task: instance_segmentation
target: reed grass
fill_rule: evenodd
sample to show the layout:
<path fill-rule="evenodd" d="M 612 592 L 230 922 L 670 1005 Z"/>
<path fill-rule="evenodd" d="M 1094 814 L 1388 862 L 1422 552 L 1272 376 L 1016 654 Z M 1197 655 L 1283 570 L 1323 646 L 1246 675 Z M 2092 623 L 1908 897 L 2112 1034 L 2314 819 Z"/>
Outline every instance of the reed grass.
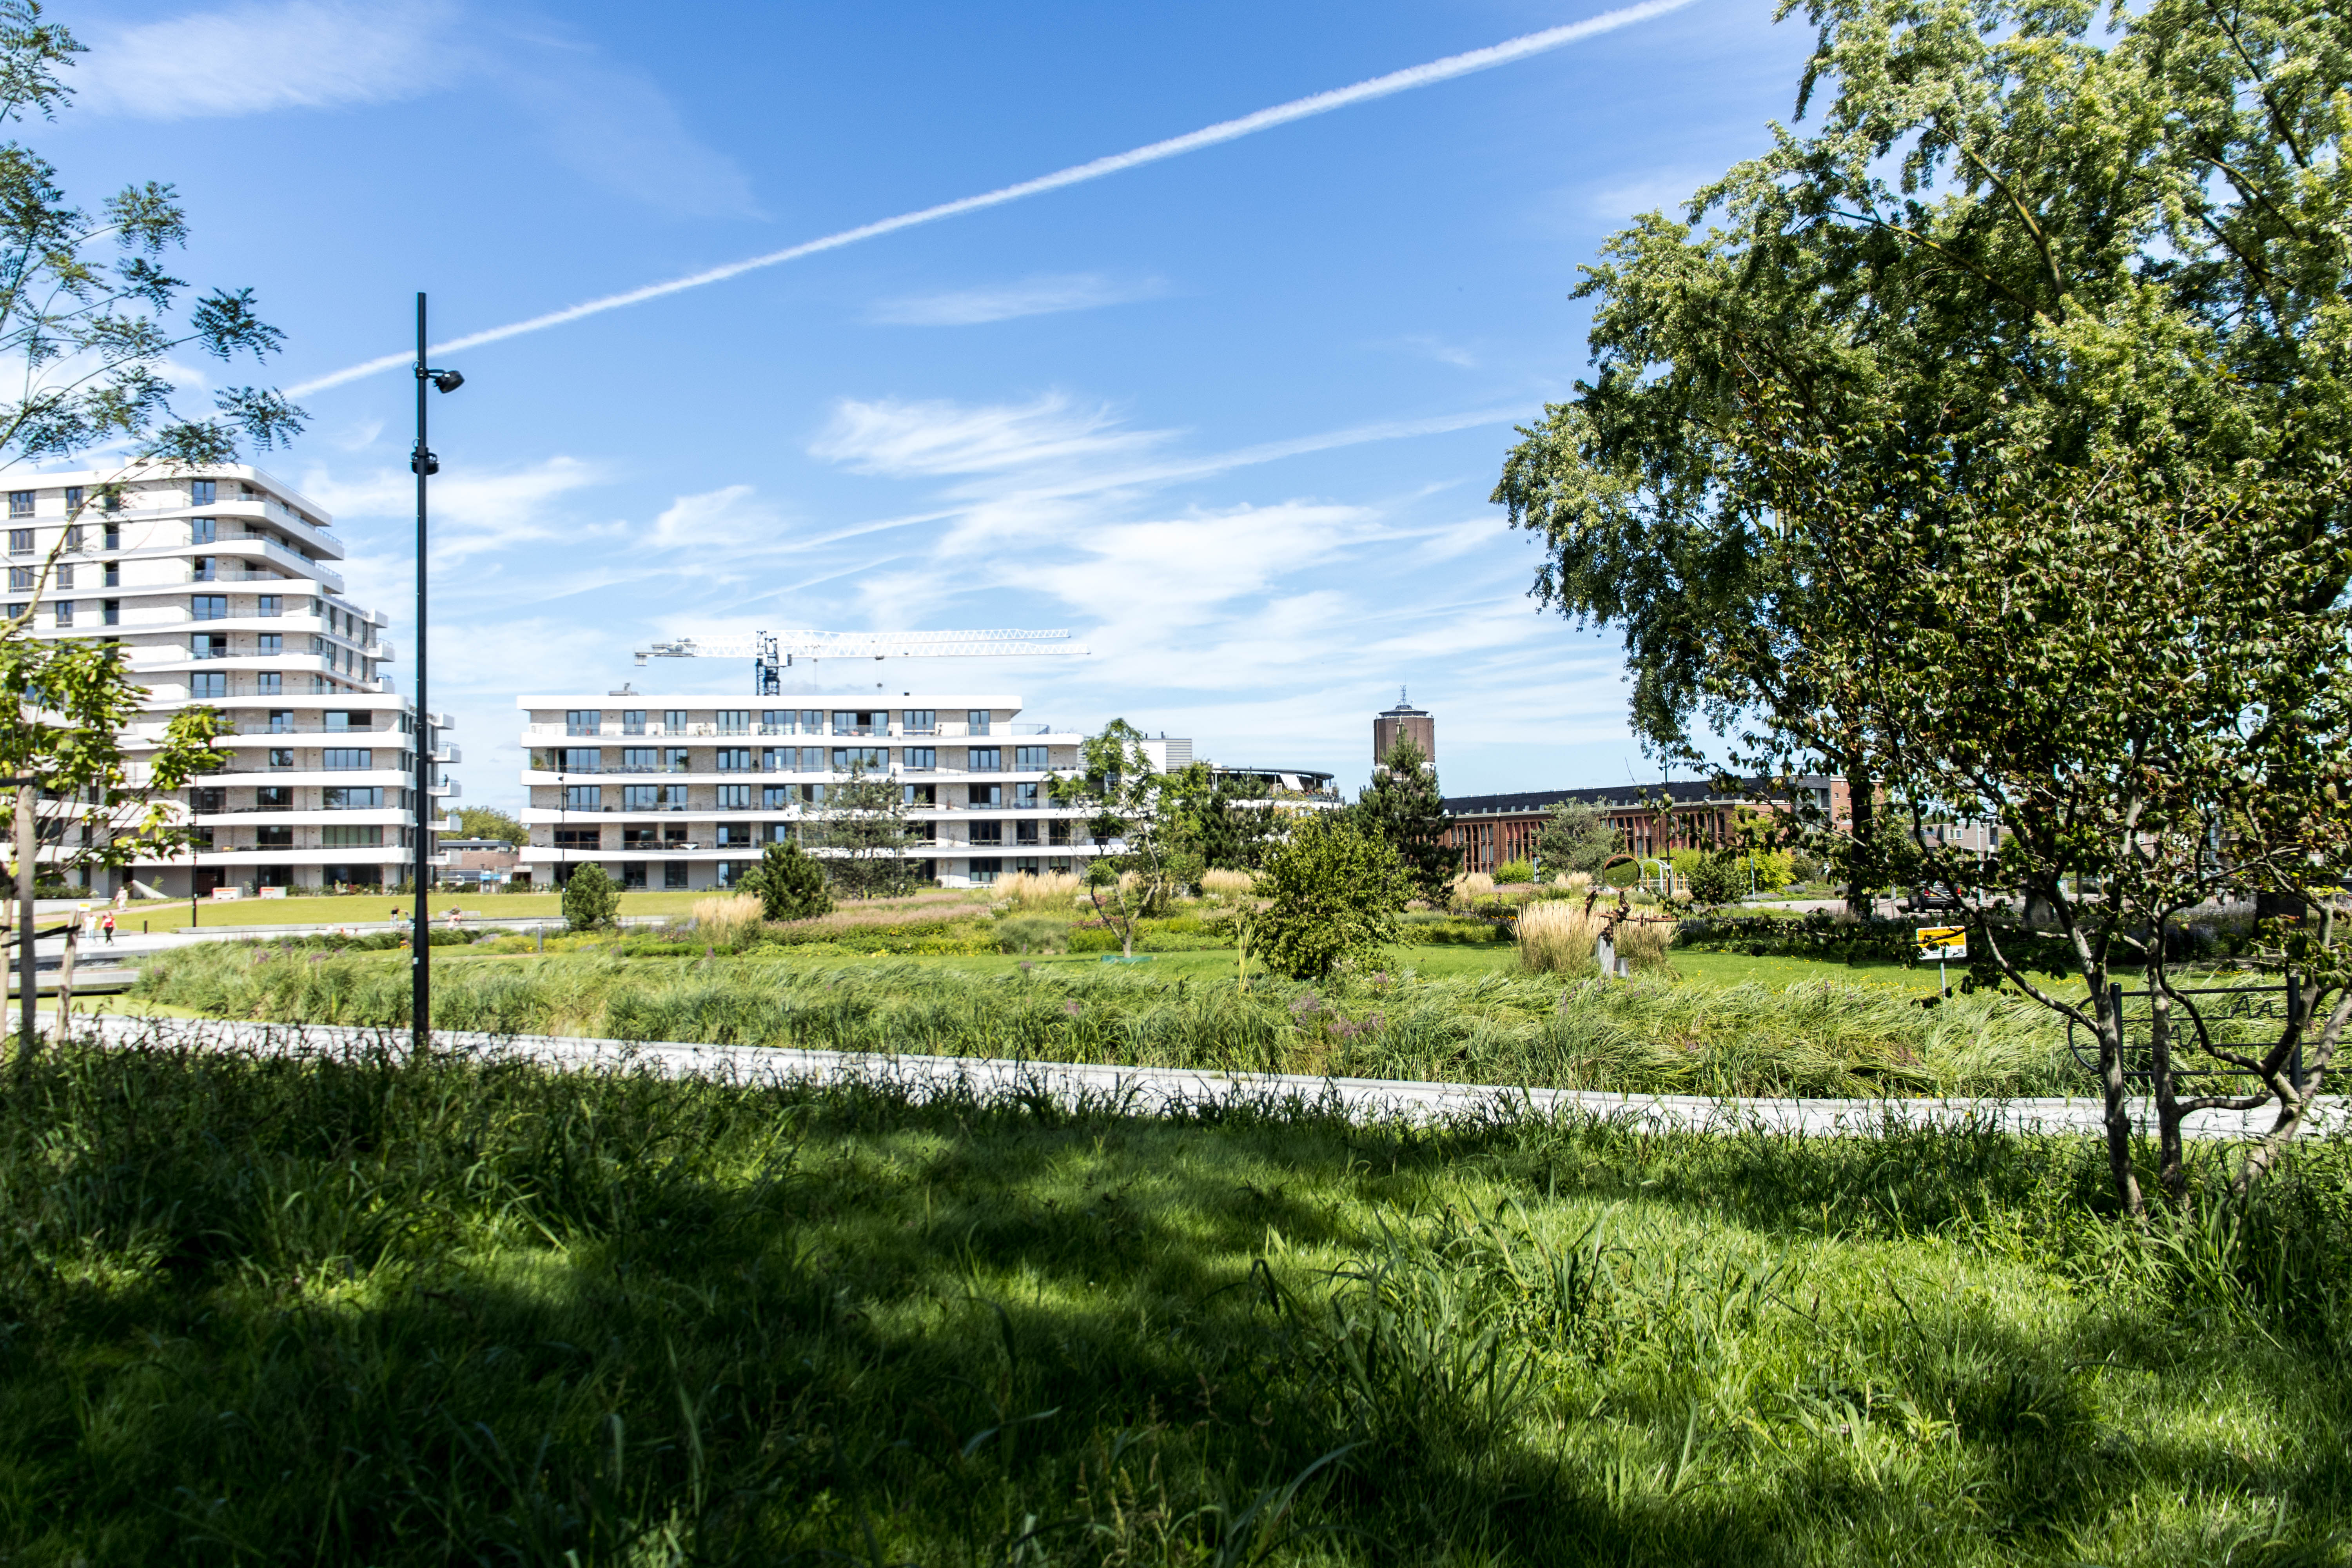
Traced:
<path fill-rule="evenodd" d="M 762 900 L 750 894 L 705 898 L 696 901 L 690 913 L 698 936 L 710 942 L 733 944 L 741 942 L 764 918 Z"/>
<path fill-rule="evenodd" d="M 1598 974 L 1596 946 L 1606 921 L 1598 910 L 1588 911 L 1578 900 L 1552 900 L 1532 903 L 1521 910 L 1515 924 L 1521 967 L 1534 973 Z"/>
<path fill-rule="evenodd" d="M 1255 889 L 1256 874 L 1244 870 L 1213 868 L 1202 872 L 1200 889 L 1203 895 L 1210 898 L 1231 900 L 1251 896 Z"/>
<path fill-rule="evenodd" d="M 1468 1116 L 1438 1126 L 1356 1125 L 1309 1104 L 1219 1100 L 1152 1120 L 1015 1094 L 912 1101 L 883 1084 L 748 1086 L 625 1070 L 563 1075 L 468 1055 L 278 1058 L 149 1045 L 47 1052 L 1 1100 L 0 1555 L 25 1563 L 637 1564 L 1542 1565 L 1750 1563 L 1768 1568 L 2341 1563 L 2352 1527 L 2343 1414 L 2352 1407 L 2352 1173 L 2344 1144 L 2308 1143 L 2250 1212 L 2221 1200 L 2211 1159 L 2192 1150 L 2200 1216 L 2139 1236 L 2104 1209 L 2104 1152 L 2090 1141 L 1902 1131 L 1876 1140 L 1646 1133 L 1594 1120 Z"/>
<path fill-rule="evenodd" d="M 1074 873 L 1046 871 L 1034 873 L 1019 871 L 1001 879 L 995 887 L 996 895 L 1018 910 L 1067 912 L 1083 886 L 1082 879 Z"/>

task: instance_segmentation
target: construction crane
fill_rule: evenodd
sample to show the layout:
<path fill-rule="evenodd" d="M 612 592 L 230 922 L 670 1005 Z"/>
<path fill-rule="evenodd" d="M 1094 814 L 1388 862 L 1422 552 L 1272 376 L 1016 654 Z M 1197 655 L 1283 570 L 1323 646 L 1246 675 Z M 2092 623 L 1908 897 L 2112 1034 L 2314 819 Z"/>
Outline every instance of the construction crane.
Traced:
<path fill-rule="evenodd" d="M 635 663 L 641 668 L 651 658 L 751 658 L 754 663 L 754 696 L 774 696 L 782 693 L 782 672 L 796 659 L 994 657 L 1086 657 L 1089 650 L 1083 647 L 1055 647 L 1042 645 L 1068 639 L 1067 630 L 996 630 L 886 633 L 803 630 L 707 639 L 690 637 L 657 642 L 634 652 Z"/>

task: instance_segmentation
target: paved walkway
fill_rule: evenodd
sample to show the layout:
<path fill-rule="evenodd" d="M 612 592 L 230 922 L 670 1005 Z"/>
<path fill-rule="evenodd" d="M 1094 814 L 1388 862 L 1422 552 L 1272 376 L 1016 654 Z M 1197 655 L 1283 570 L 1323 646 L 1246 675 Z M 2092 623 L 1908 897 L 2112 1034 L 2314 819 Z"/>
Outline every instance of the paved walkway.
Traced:
<path fill-rule="evenodd" d="M 2101 1106 L 2092 1099 L 1944 1100 L 1727 1099 L 1095 1065 L 931 1056 L 889 1056 L 770 1047 L 439 1031 L 433 1037 L 437 1048 L 531 1060 L 564 1071 L 644 1066 L 670 1076 L 705 1075 L 741 1082 L 870 1080 L 901 1086 L 918 1094 L 966 1090 L 984 1096 L 1045 1094 L 1063 1103 L 1112 1101 L 1144 1114 L 1207 1102 L 1291 1100 L 1336 1104 L 1359 1120 L 1432 1121 L 1468 1113 L 1583 1114 L 1619 1121 L 1654 1131 L 1759 1131 L 1780 1134 L 1876 1136 L 1908 1127 L 1989 1127 L 2017 1133 L 2092 1134 L 2103 1130 Z M 267 1052 L 341 1054 L 383 1042 L 404 1051 L 408 1032 L 332 1026 L 293 1026 L 103 1015 L 90 1018 L 110 1044 L 149 1038 Z M 2249 1112 L 2204 1111 L 2189 1118 L 2186 1135 L 2201 1140 L 2232 1140 L 2261 1134 L 2272 1124 L 2271 1110 Z M 2352 1131 L 2352 1109 L 2337 1099 L 2315 1116 L 2312 1133 Z M 2137 1101 L 2135 1121 L 2152 1131 L 2152 1108 Z"/>

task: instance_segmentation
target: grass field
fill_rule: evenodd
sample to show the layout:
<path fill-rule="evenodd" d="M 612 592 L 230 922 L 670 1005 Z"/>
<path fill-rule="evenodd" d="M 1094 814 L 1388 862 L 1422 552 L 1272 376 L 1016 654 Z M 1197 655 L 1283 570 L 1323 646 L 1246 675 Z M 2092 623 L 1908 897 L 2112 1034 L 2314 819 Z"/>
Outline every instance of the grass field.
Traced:
<path fill-rule="evenodd" d="M 250 898 L 222 903 L 198 901 L 194 923 L 201 927 L 289 926 L 383 922 L 397 909 L 402 921 L 414 917 L 414 900 L 381 894 L 276 900 Z M 436 915 L 453 905 L 488 921 L 530 917 L 561 917 L 561 895 L 551 892 L 484 895 L 457 892 L 436 892 L 428 902 Z M 697 901 L 710 899 L 709 892 L 635 890 L 621 894 L 621 915 L 687 917 Z M 191 922 L 188 900 L 135 902 L 117 917 L 128 931 L 170 931 L 187 928 Z M 957 908 L 973 903 L 979 895 L 942 890 L 919 902 Z"/>
<path fill-rule="evenodd" d="M 1951 1133 L 1859 1141 L 1641 1135 L 1587 1121 L 1354 1127 L 1298 1107 L 1220 1105 L 1156 1121 L 1017 1101 L 908 1104 L 874 1088 L 757 1089 L 624 1075 L 565 1077 L 473 1061 L 305 1063 L 140 1049 L 52 1053 L 0 1105 L 0 1555 L 17 1563 L 1391 1564 L 2326 1564 L 2351 1552 L 2352 1220 L 2346 1148 L 2308 1146 L 2245 1215 L 2209 1200 L 2205 1221 L 2138 1238 L 2105 1215 L 2099 1153 L 2086 1142 Z"/>

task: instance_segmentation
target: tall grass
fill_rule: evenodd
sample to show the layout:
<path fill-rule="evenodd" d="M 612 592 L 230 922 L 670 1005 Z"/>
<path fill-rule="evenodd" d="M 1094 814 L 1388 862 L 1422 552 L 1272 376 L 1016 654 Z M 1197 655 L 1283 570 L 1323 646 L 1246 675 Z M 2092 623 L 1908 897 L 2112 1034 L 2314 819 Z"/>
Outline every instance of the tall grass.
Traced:
<path fill-rule="evenodd" d="M 711 942 L 738 943 L 762 921 L 764 910 L 761 900 L 749 894 L 698 899 L 692 907 L 691 914 L 697 935 Z"/>
<path fill-rule="evenodd" d="M 1256 879 L 1255 873 L 1244 870 L 1212 868 L 1202 872 L 1200 880 L 1200 889 L 1203 895 L 1212 898 L 1230 900 L 1250 896 L 1254 891 Z"/>
<path fill-rule="evenodd" d="M 1876 1141 L 1647 1134 L 1594 1121 L 1467 1118 L 1437 1127 L 1356 1126 L 1308 1106 L 1222 1102 L 1152 1121 L 1012 1097 L 912 1103 L 878 1086 L 753 1086 L 628 1072 L 563 1075 L 471 1057 L 280 1058 L 148 1047 L 47 1052 L 0 1102 L 0 1554 L 21 1563 L 1140 1564 L 1249 1565 L 1755 1563 L 1759 1568 L 2342 1563 L 2352 1523 L 2342 1419 L 2352 1404 L 2352 1216 L 2346 1147 L 2307 1144 L 2247 1225 L 2199 1168 L 2209 1222 L 2131 1233 L 2102 1210 L 2104 1154 L 2088 1141 L 1908 1132 Z"/>
<path fill-rule="evenodd" d="M 1827 984 L 1721 988 L 1504 974 L 1391 983 L 1336 994 L 1255 976 L 1246 994 L 1229 980 L 1158 979 L 1138 970 L 1060 967 L 1009 975 L 972 973 L 898 961 L 827 968 L 749 958 L 681 964 L 607 955 L 554 955 L 439 965 L 433 994 L 437 1028 L 780 1046 L 866 1052 L 975 1056 L 1667 1092 L 1873 1095 L 1886 1093 L 2042 1093 L 2081 1089 L 2081 1079 L 2041 1009 L 1993 994 L 1961 996 L 1926 1011 L 1885 986 Z M 404 966 L 383 957 L 206 943 L 182 948 L 147 963 L 138 994 L 222 1017 L 404 1026 L 411 987 Z"/>
<path fill-rule="evenodd" d="M 1521 910 L 1515 924 L 1521 966 L 1534 973 L 1597 974 L 1596 946 L 1606 921 L 1599 910 L 1588 911 L 1578 900 L 1550 900 L 1529 904 Z"/>
<path fill-rule="evenodd" d="M 1080 878 L 1074 873 L 1048 872 L 1015 872 L 1000 879 L 995 889 L 998 896 L 1010 900 L 1013 908 L 1024 910 L 1046 910 L 1067 913 L 1083 885 Z"/>

